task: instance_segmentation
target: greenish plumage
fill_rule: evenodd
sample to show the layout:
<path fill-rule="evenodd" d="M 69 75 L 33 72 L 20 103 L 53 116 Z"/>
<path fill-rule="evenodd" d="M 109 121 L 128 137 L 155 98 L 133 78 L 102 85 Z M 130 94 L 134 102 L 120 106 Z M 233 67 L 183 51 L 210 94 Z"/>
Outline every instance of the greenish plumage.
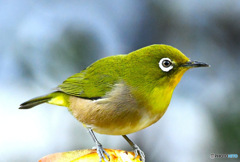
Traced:
<path fill-rule="evenodd" d="M 37 97 L 21 104 L 20 109 L 27 109 L 46 102 L 47 103 L 67 107 L 74 117 L 84 124 L 89 130 L 95 142 L 98 143 L 93 135 L 92 129 L 97 133 L 116 135 L 123 135 L 132 133 L 148 127 L 160 119 L 166 111 L 171 99 L 173 91 L 183 75 L 189 68 L 198 67 L 207 67 L 207 64 L 195 61 L 191 61 L 176 48 L 166 45 L 151 45 L 132 52 L 127 55 L 117 55 L 104 58 L 97 61 L 84 70 L 70 77 L 60 84 L 57 91 L 44 96 Z M 125 135 L 124 137 L 140 155 L 144 160 L 144 155 L 142 151 L 132 143 Z M 105 160 L 103 155 L 107 153 L 98 145 L 99 156 Z"/>
<path fill-rule="evenodd" d="M 151 45 L 132 52 L 127 55 L 117 55 L 104 58 L 97 61 L 84 70 L 70 77 L 58 86 L 58 91 L 47 95 L 38 97 L 21 104 L 21 109 L 26 109 L 45 102 L 56 105 L 68 107 L 70 111 L 79 121 L 88 126 L 93 127 L 95 131 L 105 134 L 128 134 L 144 128 L 154 123 L 159 120 L 166 110 L 170 102 L 173 91 L 180 80 L 185 71 L 192 67 L 199 66 L 206 66 L 206 64 L 199 64 L 196 62 L 192 62 L 183 54 L 177 49 L 167 45 Z M 163 68 L 162 60 L 170 64 Z M 129 117 L 125 119 L 126 113 Z"/>
<path fill-rule="evenodd" d="M 105 58 L 102 59 L 96 62 L 91 65 L 86 69 L 81 72 L 74 75 L 65 80 L 62 84 L 58 86 L 59 90 L 70 95 L 72 95 L 78 97 L 93 99 L 100 98 L 106 94 L 106 92 L 110 91 L 115 83 L 117 83 L 121 78 L 121 71 L 120 67 L 122 59 L 126 56 L 122 55 L 119 55 L 117 56 L 113 56 Z"/>
<path fill-rule="evenodd" d="M 69 105 L 68 98 L 69 100 L 69 95 L 68 95 L 65 93 L 58 91 L 54 92 L 53 92 L 49 94 L 37 97 L 36 97 L 25 102 L 21 104 L 19 109 L 28 109 L 43 103 L 48 103 L 57 105 L 61 106 L 65 106 L 68 107 Z M 54 101 L 55 99 L 55 103 Z"/>
<path fill-rule="evenodd" d="M 120 55 L 107 57 L 97 61 L 81 72 L 74 75 L 65 80 L 62 84 L 58 86 L 59 90 L 70 95 L 86 98 L 98 98 L 102 97 L 113 88 L 114 85 L 122 80 L 127 83 L 131 86 L 137 87 L 141 89 L 146 92 L 150 92 L 157 83 L 156 81 L 163 78 L 164 76 L 167 77 L 173 73 L 167 74 L 159 70 L 158 61 L 163 57 L 167 57 L 171 56 L 170 59 L 176 60 L 177 66 L 187 60 L 188 60 L 180 51 L 174 48 L 169 48 L 169 46 L 163 45 L 152 45 L 133 52 L 127 55 Z M 159 55 L 160 52 L 163 55 Z M 177 56 L 181 54 L 181 57 Z"/>

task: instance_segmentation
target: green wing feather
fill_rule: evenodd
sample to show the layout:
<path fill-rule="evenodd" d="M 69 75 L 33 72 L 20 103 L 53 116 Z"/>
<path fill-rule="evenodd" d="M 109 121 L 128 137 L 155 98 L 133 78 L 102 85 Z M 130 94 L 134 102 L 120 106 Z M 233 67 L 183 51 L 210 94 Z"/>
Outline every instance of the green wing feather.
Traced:
<path fill-rule="evenodd" d="M 59 90 L 67 94 L 78 97 L 85 98 L 93 99 L 102 97 L 113 88 L 114 84 L 115 84 L 121 80 L 121 73 L 124 62 L 123 60 L 124 60 L 125 55 L 118 55 L 116 56 L 112 56 L 101 59 L 97 61 L 84 70 L 79 73 L 73 75 L 67 79 L 60 85 L 58 87 Z"/>

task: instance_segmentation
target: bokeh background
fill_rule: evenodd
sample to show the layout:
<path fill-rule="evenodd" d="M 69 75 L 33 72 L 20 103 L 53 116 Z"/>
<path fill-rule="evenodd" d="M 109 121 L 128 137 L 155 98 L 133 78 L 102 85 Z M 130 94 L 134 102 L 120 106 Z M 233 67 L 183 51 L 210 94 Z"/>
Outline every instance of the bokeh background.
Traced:
<path fill-rule="evenodd" d="M 82 0 L 56 1 L 34 1 L 30 0 L 10 1 L 0 0 L 0 135 L 0 162 L 33 162 L 48 154 L 73 150 L 91 148 L 94 144 L 86 129 L 72 117 L 66 108 L 45 104 L 29 110 L 18 110 L 19 104 L 29 99 L 49 92 L 69 76 L 80 71 L 100 58 L 112 55 L 128 53 L 139 48 L 152 44 L 168 44 L 178 48 L 190 58 L 209 63 L 212 67 L 191 70 L 186 73 L 175 91 L 170 105 L 166 113 L 160 121 L 150 127 L 128 136 L 139 145 L 146 154 L 147 162 L 155 162 L 162 161 L 166 162 L 209 161 L 227 161 L 227 159 L 210 159 L 210 153 L 233 154 L 240 154 L 240 74 L 239 70 L 240 56 L 240 0 L 181 0 L 177 1 L 151 0 L 146 1 L 128 0 L 115 1 L 101 0 L 86 1 Z M 119 136 L 96 135 L 106 148 L 110 148 L 131 150 L 130 146 Z"/>

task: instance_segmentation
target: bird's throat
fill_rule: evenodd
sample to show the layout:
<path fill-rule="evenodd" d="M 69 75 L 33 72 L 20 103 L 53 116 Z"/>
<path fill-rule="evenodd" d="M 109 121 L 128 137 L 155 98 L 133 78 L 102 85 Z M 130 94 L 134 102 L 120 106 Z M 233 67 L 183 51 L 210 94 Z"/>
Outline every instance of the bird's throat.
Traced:
<path fill-rule="evenodd" d="M 171 79 L 163 82 L 167 83 L 165 84 L 160 84 L 154 88 L 153 89 L 148 97 L 150 109 L 153 115 L 154 114 L 158 114 L 159 118 L 161 118 L 164 114 L 166 112 L 167 108 L 170 103 L 172 96 L 174 90 L 177 85 L 180 81 L 183 75 L 186 71 L 185 69 L 184 69 L 180 71 L 173 77 L 171 77 Z"/>

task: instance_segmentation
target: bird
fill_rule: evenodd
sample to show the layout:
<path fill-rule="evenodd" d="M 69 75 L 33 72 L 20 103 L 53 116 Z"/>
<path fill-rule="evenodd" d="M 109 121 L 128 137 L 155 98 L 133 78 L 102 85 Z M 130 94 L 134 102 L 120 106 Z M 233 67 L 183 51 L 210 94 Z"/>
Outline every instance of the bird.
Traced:
<path fill-rule="evenodd" d="M 205 63 L 197 61 L 192 61 L 179 50 L 169 45 L 161 44 L 153 44 L 134 51 L 128 54 L 124 54 L 109 56 L 96 61 L 79 73 L 73 75 L 68 78 L 61 84 L 57 86 L 56 90 L 51 93 L 31 99 L 21 104 L 19 109 L 28 109 L 44 103 L 67 107 L 70 113 L 87 128 L 92 138 L 95 143 L 100 162 L 103 160 L 106 162 L 111 159 L 108 154 L 104 149 L 102 145 L 97 139 L 94 132 L 101 134 L 112 135 L 121 135 L 131 146 L 134 149 L 135 157 L 140 156 L 141 161 L 145 161 L 145 157 L 144 152 L 140 149 L 138 145 L 128 138 L 127 135 L 141 130 L 157 122 L 163 116 L 167 109 L 171 99 L 174 90 L 177 85 L 186 71 L 192 68 L 201 67 L 210 67 Z"/>

